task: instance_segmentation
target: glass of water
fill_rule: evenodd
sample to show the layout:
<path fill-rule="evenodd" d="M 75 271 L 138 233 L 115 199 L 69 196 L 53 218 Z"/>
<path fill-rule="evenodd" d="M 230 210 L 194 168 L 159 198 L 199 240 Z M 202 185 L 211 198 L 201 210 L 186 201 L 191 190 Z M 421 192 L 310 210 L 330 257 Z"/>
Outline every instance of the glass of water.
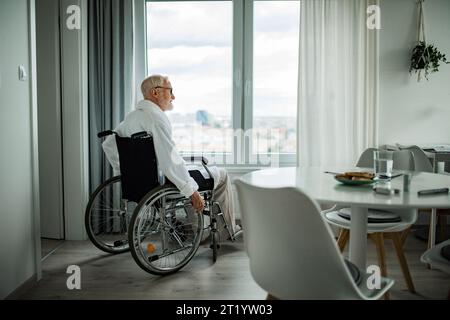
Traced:
<path fill-rule="evenodd" d="M 389 178 L 392 176 L 393 160 L 393 151 L 383 150 L 377 150 L 375 151 L 374 152 L 374 174 L 379 178 Z"/>

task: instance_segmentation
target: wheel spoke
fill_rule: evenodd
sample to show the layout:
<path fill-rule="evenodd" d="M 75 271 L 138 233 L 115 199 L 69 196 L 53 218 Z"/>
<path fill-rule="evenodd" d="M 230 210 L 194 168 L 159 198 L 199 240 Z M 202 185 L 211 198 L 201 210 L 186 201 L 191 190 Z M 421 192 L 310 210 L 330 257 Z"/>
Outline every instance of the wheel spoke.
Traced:
<path fill-rule="evenodd" d="M 130 229 L 132 233 L 130 236 L 133 239 L 131 249 L 133 257 L 140 266 L 148 272 L 156 274 L 168 274 L 176 271 L 188 263 L 195 253 L 198 248 L 203 228 L 203 216 L 190 213 L 186 210 L 186 202 L 184 197 L 180 196 L 178 191 L 172 187 L 164 187 L 156 191 L 146 199 L 143 199 L 136 209 L 132 219 Z"/>
<path fill-rule="evenodd" d="M 101 185 L 92 195 L 86 210 L 85 222 L 87 234 L 95 246 L 104 251 L 110 253 L 120 253 L 129 250 L 127 228 L 128 224 L 127 222 L 130 218 L 130 214 L 128 210 L 128 203 L 121 198 L 121 182 L 120 177 L 114 177 Z"/>

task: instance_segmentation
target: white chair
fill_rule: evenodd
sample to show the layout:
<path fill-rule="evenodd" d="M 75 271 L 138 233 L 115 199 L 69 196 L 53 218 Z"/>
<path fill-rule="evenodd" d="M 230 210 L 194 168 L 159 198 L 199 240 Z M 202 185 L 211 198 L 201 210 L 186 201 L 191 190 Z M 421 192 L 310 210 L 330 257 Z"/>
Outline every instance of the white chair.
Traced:
<path fill-rule="evenodd" d="M 393 280 L 381 277 L 379 289 L 368 289 L 367 282 L 369 275 L 364 272 L 360 273 L 360 284 L 357 285 L 344 259 L 340 253 L 332 235 L 330 228 L 321 218 L 319 205 L 300 190 L 293 188 L 284 188 L 270 189 L 257 187 L 246 183 L 238 179 L 235 182 L 241 210 L 245 247 L 249 258 L 251 274 L 260 287 L 267 291 L 269 295 L 278 299 L 377 299 L 385 293 L 393 284 Z"/>
<path fill-rule="evenodd" d="M 403 245 L 412 224 L 416 223 L 417 217 L 417 210 L 397 210 L 385 211 L 369 209 L 369 218 L 383 215 L 387 215 L 391 219 L 393 214 L 401 219 L 399 222 L 381 222 L 368 223 L 367 228 L 368 236 L 376 245 L 378 260 L 382 276 L 387 277 L 387 272 L 384 242 L 384 238 L 390 238 L 393 242 L 408 289 L 412 292 L 416 292 L 414 286 L 403 250 Z M 349 239 L 350 220 L 342 217 L 343 213 L 351 217 L 351 212 L 350 208 L 343 208 L 337 207 L 333 209 L 324 211 L 323 210 L 322 215 L 327 222 L 341 229 L 338 239 L 338 245 L 341 251 L 343 251 Z M 393 168 L 399 170 L 414 170 L 414 156 L 409 150 L 402 150 L 400 151 L 394 151 L 393 160 Z M 373 156 L 371 156 L 376 149 L 370 148 L 363 152 L 356 166 L 360 167 L 373 168 Z M 390 298 L 387 293 L 386 298 Z"/>
<path fill-rule="evenodd" d="M 421 148 L 415 145 L 408 146 L 404 146 L 397 144 L 400 150 L 408 150 L 412 152 L 414 156 L 414 160 L 415 168 L 416 171 L 427 172 L 433 172 L 433 168 L 432 164 L 429 159 Z"/>
<path fill-rule="evenodd" d="M 433 268 L 438 269 L 450 275 L 450 261 L 442 256 L 441 251 L 444 247 L 450 246 L 450 240 L 447 240 L 426 251 L 421 257 L 421 262 L 429 264 Z M 450 288 L 446 299 L 450 300 Z"/>
<path fill-rule="evenodd" d="M 398 143 L 396 145 L 399 150 L 411 150 L 414 154 L 414 156 L 421 160 L 417 161 L 416 162 L 416 166 L 417 165 L 421 166 L 416 170 L 419 171 L 430 172 L 434 172 L 432 162 L 421 148 L 416 145 L 402 145 Z M 438 170 L 438 173 L 441 174 L 449 175 L 450 173 L 450 162 L 445 162 L 444 165 L 443 171 Z M 427 162 L 429 162 L 429 166 Z"/>
<path fill-rule="evenodd" d="M 414 153 L 415 169 L 417 171 L 430 172 L 434 172 L 433 167 L 430 160 L 426 155 L 424 151 L 419 147 L 415 145 L 408 146 L 396 145 L 402 150 L 408 150 Z M 436 218 L 437 224 L 441 226 L 440 238 L 443 239 L 445 238 L 447 219 L 447 215 L 450 215 L 450 209 L 436 209 Z M 426 213 L 430 214 L 429 231 L 428 244 L 428 248 L 431 248 L 434 244 L 432 239 L 436 238 L 435 237 L 436 231 L 436 227 L 433 222 L 432 211 L 431 209 L 422 209 L 418 211 L 421 213 Z M 446 174 L 442 172 L 441 174 Z"/>
<path fill-rule="evenodd" d="M 358 167 L 362 167 L 373 168 L 374 158 L 373 152 L 377 150 L 379 150 L 375 148 L 368 148 L 361 154 L 359 158 L 356 166 Z"/>
<path fill-rule="evenodd" d="M 415 160 L 413 152 L 409 150 L 399 150 L 397 151 L 393 151 L 393 170 L 416 170 L 415 164 Z M 372 169 L 374 161 L 373 152 L 379 149 L 374 148 L 368 148 L 360 156 L 356 165 L 358 167 L 364 168 L 368 168 Z"/>
<path fill-rule="evenodd" d="M 382 145 L 378 147 L 378 148 L 382 150 L 397 151 L 401 149 L 397 146 L 399 145 L 394 145 L 384 144 L 386 145 Z"/>

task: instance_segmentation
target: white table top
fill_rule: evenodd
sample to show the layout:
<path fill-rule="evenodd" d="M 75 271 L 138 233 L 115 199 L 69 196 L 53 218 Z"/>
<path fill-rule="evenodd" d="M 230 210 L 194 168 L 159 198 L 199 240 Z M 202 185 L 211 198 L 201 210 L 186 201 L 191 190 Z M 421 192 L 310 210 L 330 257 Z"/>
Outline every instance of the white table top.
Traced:
<path fill-rule="evenodd" d="M 244 181 L 253 185 L 269 188 L 286 187 L 293 187 L 298 188 L 305 192 L 318 202 L 351 205 L 369 206 L 372 208 L 402 208 L 406 209 L 410 208 L 450 208 L 450 194 L 442 194 L 422 196 L 418 196 L 417 191 L 427 189 L 432 189 L 450 187 L 450 176 L 438 174 L 419 172 L 421 173 L 413 173 L 409 192 L 403 192 L 403 177 L 394 178 L 391 182 L 392 188 L 400 189 L 400 193 L 395 195 L 384 195 L 375 193 L 372 189 L 373 185 L 353 186 L 344 185 L 335 180 L 333 175 L 324 173 L 324 171 L 340 172 L 353 171 L 365 171 L 361 168 L 335 170 L 313 167 L 290 167 L 288 168 L 279 168 L 265 169 L 249 173 L 240 178 Z"/>

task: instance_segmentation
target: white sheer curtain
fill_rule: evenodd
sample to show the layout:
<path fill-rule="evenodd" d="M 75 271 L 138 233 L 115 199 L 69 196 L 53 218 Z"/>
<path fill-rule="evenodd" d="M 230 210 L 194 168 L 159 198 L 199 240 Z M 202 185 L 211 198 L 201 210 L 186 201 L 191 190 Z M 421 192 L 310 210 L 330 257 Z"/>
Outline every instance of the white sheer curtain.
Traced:
<path fill-rule="evenodd" d="M 354 165 L 360 153 L 367 147 L 376 145 L 376 125 L 378 97 L 378 41 L 377 30 L 368 30 L 367 25 L 367 7 L 372 4 L 377 4 L 377 1 L 359 0 L 301 0 L 299 70 L 298 142 L 298 164 L 302 166 L 350 166 Z"/>

